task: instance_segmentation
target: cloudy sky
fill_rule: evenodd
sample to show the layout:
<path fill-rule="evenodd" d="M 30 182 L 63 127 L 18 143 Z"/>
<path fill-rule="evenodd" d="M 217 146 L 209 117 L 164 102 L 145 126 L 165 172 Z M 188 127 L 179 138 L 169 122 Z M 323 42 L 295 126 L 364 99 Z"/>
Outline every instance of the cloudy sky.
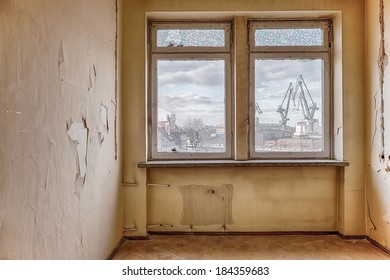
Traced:
<path fill-rule="evenodd" d="M 322 106 L 322 73 L 323 63 L 322 59 L 307 59 L 303 60 L 291 59 L 278 60 L 272 59 L 259 59 L 255 61 L 255 99 L 264 113 L 258 116 L 261 123 L 278 123 L 281 118 L 279 113 L 275 112 L 282 101 L 290 83 L 294 86 L 299 75 L 302 75 L 305 82 L 315 103 L 321 108 Z M 302 110 L 295 107 L 290 104 L 289 116 L 290 120 L 288 125 L 295 126 L 296 122 L 302 118 Z M 317 110 L 314 117 L 320 120 L 322 119 L 320 110 Z M 306 96 L 308 102 L 310 107 L 311 103 L 310 98 Z M 287 99 L 284 104 L 285 109 Z M 297 103 L 298 105 L 298 98 L 296 98 Z"/>
<path fill-rule="evenodd" d="M 160 60 L 157 65 L 158 93 L 158 107 L 159 109 L 158 120 L 166 120 L 166 113 L 176 114 L 176 118 L 179 125 L 183 123 L 188 117 L 197 118 L 202 118 L 204 122 L 210 125 L 216 125 L 224 123 L 224 93 L 225 89 L 224 64 L 224 60 L 176 60 L 168 61 Z"/>
<path fill-rule="evenodd" d="M 158 120 L 166 120 L 166 114 L 176 114 L 177 122 L 179 126 L 189 117 L 202 118 L 205 123 L 210 125 L 224 124 L 224 92 L 225 88 L 224 65 L 224 60 L 159 60 L 157 66 L 158 94 Z M 279 123 L 280 115 L 276 112 L 291 81 L 294 85 L 298 76 L 302 75 L 315 102 L 321 109 L 322 75 L 322 59 L 295 60 L 289 59 L 282 60 L 266 59 L 258 59 L 255 63 L 255 99 L 261 108 L 263 112 L 259 117 L 262 123 Z M 301 117 L 302 113 L 291 106 L 289 116 L 290 120 L 289 125 L 294 126 Z M 321 120 L 321 112 L 317 111 L 314 117 Z"/>

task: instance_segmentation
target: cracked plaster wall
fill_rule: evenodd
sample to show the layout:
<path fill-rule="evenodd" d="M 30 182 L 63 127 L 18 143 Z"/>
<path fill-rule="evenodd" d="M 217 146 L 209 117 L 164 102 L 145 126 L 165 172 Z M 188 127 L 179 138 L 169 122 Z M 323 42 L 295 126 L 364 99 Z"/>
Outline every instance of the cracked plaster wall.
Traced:
<path fill-rule="evenodd" d="M 385 247 L 390 248 L 390 147 L 390 101 L 389 97 L 390 87 L 390 72 L 387 55 L 390 51 L 389 45 L 390 39 L 390 0 L 366 0 L 366 7 L 366 96 L 366 176 L 366 205 L 367 211 L 366 227 L 367 235 L 378 242 Z"/>
<path fill-rule="evenodd" d="M 118 135 L 116 129 L 118 112 L 116 107 L 118 88 L 116 73 L 117 4 L 115 0 L 55 0 L 47 1 L 1 0 L 0 5 L 0 208 L 0 259 L 100 259 L 106 257 L 122 236 L 123 210 L 120 187 L 121 178 L 120 157 L 116 159 L 116 152 Z M 101 107 L 106 107 L 106 121 L 102 119 Z"/>

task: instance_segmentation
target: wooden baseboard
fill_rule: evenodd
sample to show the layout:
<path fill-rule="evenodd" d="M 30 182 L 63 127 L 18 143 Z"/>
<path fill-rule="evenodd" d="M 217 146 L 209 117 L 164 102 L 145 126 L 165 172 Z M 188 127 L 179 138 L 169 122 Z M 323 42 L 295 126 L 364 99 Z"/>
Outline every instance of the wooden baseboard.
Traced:
<path fill-rule="evenodd" d="M 121 247 L 125 241 L 125 238 L 122 237 L 114 248 L 111 252 L 106 259 L 107 260 L 112 260 Z"/>
<path fill-rule="evenodd" d="M 338 231 L 284 231 L 250 232 L 238 232 L 234 231 L 224 232 L 220 232 L 198 231 L 186 232 L 176 231 L 148 231 L 148 234 L 153 235 L 204 235 L 217 236 L 215 235 L 222 236 L 238 236 L 236 235 L 245 236 L 257 236 L 278 235 L 338 235 Z"/>
<path fill-rule="evenodd" d="M 375 246 L 382 250 L 386 253 L 390 255 L 390 249 L 382 245 L 376 241 L 367 236 L 366 239 Z"/>
<path fill-rule="evenodd" d="M 339 232 L 337 232 L 337 235 L 341 238 L 345 240 L 350 240 L 363 239 L 367 239 L 367 236 L 363 235 L 345 235 Z"/>
<path fill-rule="evenodd" d="M 145 235 L 147 236 L 124 236 L 123 238 L 126 240 L 148 240 L 150 239 L 150 235 Z"/>

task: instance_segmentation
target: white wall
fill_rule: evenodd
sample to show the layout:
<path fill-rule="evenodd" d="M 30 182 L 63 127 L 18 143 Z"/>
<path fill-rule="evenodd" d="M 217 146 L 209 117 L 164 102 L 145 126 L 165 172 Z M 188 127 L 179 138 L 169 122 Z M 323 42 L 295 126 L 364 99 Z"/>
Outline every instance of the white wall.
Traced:
<path fill-rule="evenodd" d="M 123 216 L 123 205 L 120 186 L 121 177 L 120 120 L 120 108 L 114 109 L 120 100 L 116 88 L 115 63 L 116 31 L 116 0 L 60 0 L 46 1 L 42 0 L 26 1 L 22 0 L 0 1 L 0 208 L 0 259 L 96 259 L 105 258 L 122 236 Z M 79 145 L 86 144 L 86 149 L 78 154 L 77 149 L 78 144 L 66 133 L 73 123 L 80 123 L 87 135 Z M 101 116 L 101 104 L 107 108 L 108 129 L 104 126 Z M 80 171 L 79 156 L 86 164 L 86 174 L 82 178 Z"/>

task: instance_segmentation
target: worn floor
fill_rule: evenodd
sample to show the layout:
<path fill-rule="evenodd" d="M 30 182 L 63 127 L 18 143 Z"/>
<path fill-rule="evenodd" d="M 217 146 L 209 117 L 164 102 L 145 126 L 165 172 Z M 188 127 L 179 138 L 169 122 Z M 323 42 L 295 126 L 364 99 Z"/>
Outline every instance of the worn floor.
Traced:
<path fill-rule="evenodd" d="M 114 257 L 115 260 L 211 260 L 249 260 L 257 259 L 280 260 L 390 260 L 390 255 L 365 240 L 344 240 L 335 235 L 298 235 L 232 236 L 182 235 L 151 235 L 149 240 L 126 240 Z"/>

